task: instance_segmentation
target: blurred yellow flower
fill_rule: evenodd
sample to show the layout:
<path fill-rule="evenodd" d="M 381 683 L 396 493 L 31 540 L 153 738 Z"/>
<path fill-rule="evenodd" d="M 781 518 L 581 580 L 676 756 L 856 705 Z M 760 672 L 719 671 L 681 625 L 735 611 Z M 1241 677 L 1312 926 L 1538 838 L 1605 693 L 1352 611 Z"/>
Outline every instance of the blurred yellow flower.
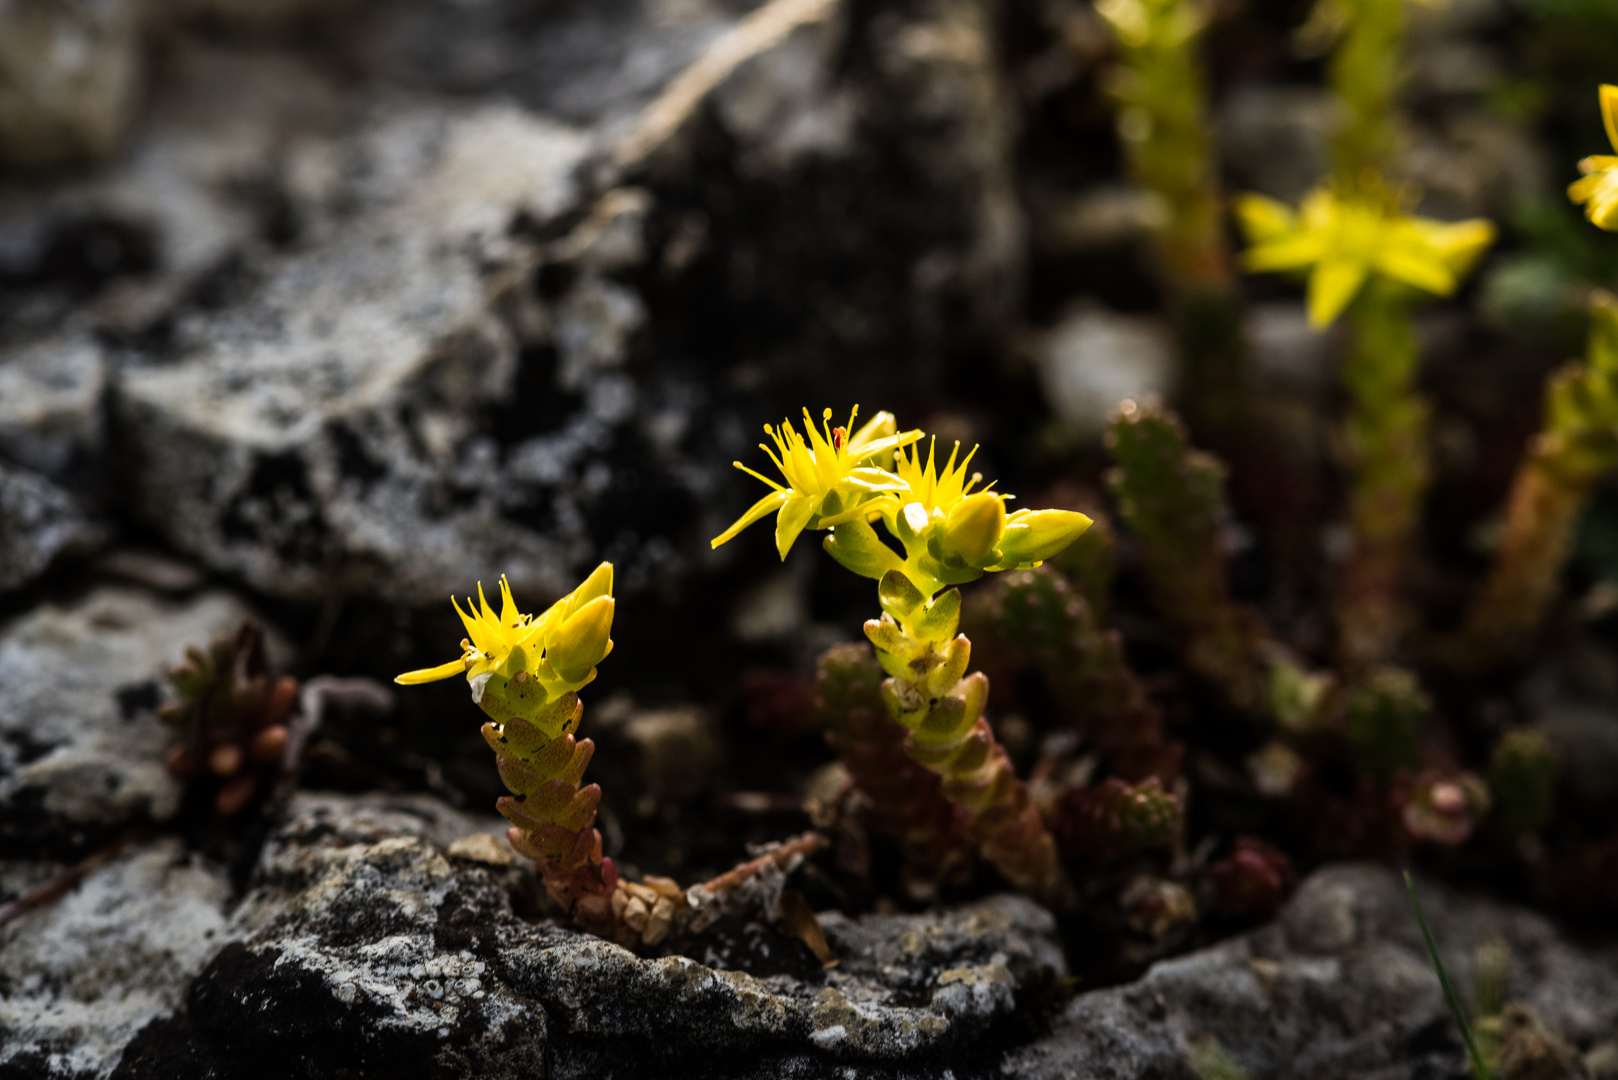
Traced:
<path fill-rule="evenodd" d="M 1571 200 L 1584 206 L 1588 219 L 1603 230 L 1618 231 L 1618 155 L 1593 155 L 1580 160 L 1578 167 L 1584 176 L 1566 189 Z M 1601 110 L 1608 138 L 1614 149 L 1618 151 L 1618 86 L 1602 85 L 1599 92 Z"/>
<path fill-rule="evenodd" d="M 846 427 L 830 427 L 831 409 L 824 410 L 821 430 L 814 427 L 807 408 L 804 412 L 805 435 L 800 435 L 787 419 L 778 427 L 764 425 L 775 446 L 760 445 L 786 481 L 785 487 L 737 461 L 732 464 L 773 488 L 726 531 L 710 542 L 716 548 L 771 512 L 777 513 L 776 544 L 782 560 L 804 528 L 829 528 L 859 516 L 873 499 L 886 492 L 904 489 L 904 481 L 873 463 L 922 437 L 919 429 L 898 434 L 892 413 L 880 412 L 850 437 L 858 407 L 854 408 Z"/>
<path fill-rule="evenodd" d="M 1349 305 L 1373 273 L 1442 296 L 1452 294 L 1464 274 L 1494 239 L 1494 225 L 1483 218 L 1449 223 L 1399 213 L 1391 200 L 1374 194 L 1343 196 L 1324 186 L 1307 196 L 1297 212 L 1276 200 L 1253 194 L 1240 196 L 1235 207 L 1238 220 L 1251 245 L 1242 258 L 1250 272 L 1308 270 L 1308 307 L 1310 324 L 1318 329 L 1329 325 Z"/>

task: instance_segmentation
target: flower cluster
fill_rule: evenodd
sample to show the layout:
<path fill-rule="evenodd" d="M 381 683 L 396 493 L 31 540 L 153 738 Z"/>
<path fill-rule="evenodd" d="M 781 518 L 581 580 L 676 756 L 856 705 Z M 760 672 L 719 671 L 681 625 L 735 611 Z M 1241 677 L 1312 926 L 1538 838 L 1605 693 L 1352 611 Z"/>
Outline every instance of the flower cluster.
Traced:
<path fill-rule="evenodd" d="M 900 568 L 937 586 L 972 581 L 984 572 L 1035 566 L 1068 544 L 1091 523 L 1085 515 L 1063 510 L 1005 510 L 1009 496 L 987 488 L 974 491 L 982 482 L 981 474 L 968 472 L 976 447 L 961 459 L 958 443 L 940 468 L 933 439 L 924 461 L 917 445 L 924 434 L 917 429 L 899 433 L 892 413 L 880 412 L 850 437 L 847 433 L 857 415 L 857 407 L 847 427 L 830 428 L 831 409 L 824 410 L 822 430 L 814 430 L 804 409 L 806 435 L 800 435 L 788 421 L 765 428 L 776 448 L 760 444 L 785 480 L 784 486 L 737 462 L 736 466 L 774 489 L 710 544 L 717 548 L 760 519 L 775 511 L 777 551 L 783 559 L 803 530 L 835 530 L 825 549 L 851 572 L 875 579 Z M 905 559 L 878 538 L 870 523 L 879 520 L 908 553 Z"/>
<path fill-rule="evenodd" d="M 1327 185 L 1309 194 L 1296 212 L 1274 199 L 1252 194 L 1241 196 L 1234 209 L 1251 245 L 1242 258 L 1248 271 L 1308 271 L 1308 310 L 1311 325 L 1318 329 L 1331 325 L 1374 275 L 1440 296 L 1453 294 L 1461 278 L 1494 240 L 1494 226 L 1482 218 L 1450 223 L 1403 214 L 1397 197 L 1381 189 L 1344 194 Z"/>

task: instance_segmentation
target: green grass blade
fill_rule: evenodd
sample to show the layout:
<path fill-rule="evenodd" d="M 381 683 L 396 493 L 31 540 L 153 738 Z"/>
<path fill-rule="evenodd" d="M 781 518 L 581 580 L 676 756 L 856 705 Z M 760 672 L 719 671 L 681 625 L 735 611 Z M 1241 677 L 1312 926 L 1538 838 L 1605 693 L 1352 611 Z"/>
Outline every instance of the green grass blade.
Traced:
<path fill-rule="evenodd" d="M 1405 884 L 1428 951 L 1446 1000 L 1461 1034 L 1470 1058 L 1474 1075 L 1479 1080 L 1492 1080 L 1492 1074 L 1481 1055 L 1466 1013 L 1443 964 L 1417 894 L 1411 874 L 1407 870 L 1404 874 Z"/>

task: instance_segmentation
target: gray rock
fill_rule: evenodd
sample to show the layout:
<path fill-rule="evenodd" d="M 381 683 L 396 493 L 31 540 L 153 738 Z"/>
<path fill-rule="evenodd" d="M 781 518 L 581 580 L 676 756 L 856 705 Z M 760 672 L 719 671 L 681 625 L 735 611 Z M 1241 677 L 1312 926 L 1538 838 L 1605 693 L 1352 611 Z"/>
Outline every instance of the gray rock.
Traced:
<path fill-rule="evenodd" d="M 938 916 L 824 917 L 823 924 L 841 966 L 825 973 L 794 938 L 757 926 L 685 942 L 706 950 L 705 963 L 678 954 L 648 960 L 597 938 L 514 916 L 506 889 L 522 875 L 445 852 L 446 841 L 477 824 L 427 800 L 299 796 L 262 855 L 253 886 L 230 921 L 229 941 L 193 986 L 184 1013 L 149 1026 L 126 1052 L 118 1076 L 154 1076 L 157 1065 L 188 1054 L 197 1067 L 229 1070 L 249 1060 L 267 1075 L 314 1060 L 313 1076 L 402 1068 L 415 1075 L 514 1077 L 612 1075 L 653 1053 L 665 1070 L 732 1076 L 858 1076 L 900 1065 L 928 1073 L 946 1052 L 971 1054 L 1015 1009 L 1017 980 L 1064 969 L 1053 918 L 1026 899 L 1004 897 Z M 726 969 L 736 953 L 773 975 Z"/>
<path fill-rule="evenodd" d="M 28 342 L 0 353 L 0 453 L 59 482 L 68 478 L 75 466 L 96 459 L 103 443 L 103 413 L 106 372 L 101 348 L 88 337 L 59 335 Z"/>
<path fill-rule="evenodd" d="M 215 591 L 181 604 L 161 601 L 144 592 L 108 586 L 67 607 L 44 604 L 0 630 L 0 849 L 30 853 L 83 844 L 132 824 L 169 819 L 179 806 L 180 786 L 164 771 L 163 756 L 174 736 L 155 720 L 164 668 L 180 659 L 187 644 L 205 644 L 216 634 L 231 632 L 251 613 L 236 599 Z M 270 646 L 276 665 L 289 659 L 287 646 L 272 636 Z"/>
<path fill-rule="evenodd" d="M 0 928 L 0 1069 L 25 1077 L 108 1077 L 131 1038 L 150 1021 L 167 1015 L 182 1003 L 187 985 L 228 940 L 226 912 L 231 890 L 225 870 L 187 852 L 181 840 L 164 838 L 127 851 L 90 875 L 69 895 Z M 0 881 L 25 876 L 25 867 L 0 862 Z"/>
<path fill-rule="evenodd" d="M 140 99 L 142 5 L 135 0 L 23 0 L 0 7 L 0 162 L 25 166 L 57 166 L 104 158 L 116 150 Z"/>
<path fill-rule="evenodd" d="M 1365 864 L 1325 868 L 1307 880 L 1278 922 L 1199 953 L 1160 963 L 1134 984 L 1080 996 L 1073 1001 L 1051 1035 L 1007 1058 L 1004 1074 L 1029 1079 L 1083 1076 L 1126 1078 L 1188 1074 L 1187 1050 L 1212 1037 L 1256 1080 L 1287 1076 L 1376 1080 L 1408 1077 L 1427 1067 L 1447 1076 L 1465 1071 L 1458 1038 L 1449 1036 L 1449 1016 L 1401 882 L 1393 870 Z M 1618 1019 L 1618 950 L 1571 945 L 1541 916 L 1427 883 L 1420 886 L 1422 900 L 1452 979 L 1463 989 L 1470 984 L 1476 946 L 1501 936 L 1512 948 L 1508 998 L 1531 1006 L 1554 1035 L 1584 1050 L 1609 1037 Z"/>
<path fill-rule="evenodd" d="M 41 576 L 57 558 L 90 552 L 104 539 L 104 528 L 92 521 L 72 495 L 35 472 L 0 463 L 0 595 L 17 590 Z"/>
<path fill-rule="evenodd" d="M 758 418 L 721 412 L 714 400 L 729 389 L 801 387 L 809 371 L 820 396 L 913 394 L 1014 308 L 1023 239 L 1011 174 L 1012 137 L 987 9 L 979 0 L 938 0 L 862 15 L 843 0 L 775 0 L 763 5 L 610 2 L 518 17 L 521 5 L 400 2 L 359 21 L 350 90 L 308 57 L 182 41 L 138 143 L 114 173 L 50 204 L 133 216 L 152 231 L 162 271 L 109 285 L 96 317 L 125 331 L 163 325 L 160 342 L 128 353 L 113 392 L 124 505 L 187 555 L 276 596 L 310 603 L 336 592 L 423 606 L 505 572 L 529 604 L 558 593 L 602 556 L 619 563 L 621 590 L 674 581 L 705 552 L 747 484 L 728 469 Z M 734 356 L 685 340 L 685 296 L 724 292 L 740 322 L 779 328 Z M 25 235 L 40 207 L 17 193 L 0 220 Z M 761 233 L 746 207 L 782 202 L 801 208 Z M 848 259 L 873 227 L 884 231 L 883 260 Z M 862 163 L 880 147 L 893 179 L 874 188 Z M 857 356 L 916 356 L 909 368 L 859 364 Z M 732 188 L 692 205 L 714 173 Z M 265 232 L 268 208 L 289 227 L 278 241 Z"/>
<path fill-rule="evenodd" d="M 1330 168 L 1329 140 L 1336 121 L 1335 105 L 1325 89 L 1299 86 L 1253 86 L 1236 89 L 1222 106 L 1215 121 L 1220 159 L 1234 179 L 1234 191 L 1254 191 L 1294 203 L 1328 175 Z"/>
<path fill-rule="evenodd" d="M 1039 370 L 1046 399 L 1054 412 L 1086 436 L 1097 439 L 1104 430 L 1108 416 L 1121 400 L 1167 396 L 1172 390 L 1176 364 L 1171 333 L 1163 320 L 1146 316 L 1117 314 L 1094 307 L 1083 307 L 1069 314 L 1045 335 L 1038 354 Z"/>

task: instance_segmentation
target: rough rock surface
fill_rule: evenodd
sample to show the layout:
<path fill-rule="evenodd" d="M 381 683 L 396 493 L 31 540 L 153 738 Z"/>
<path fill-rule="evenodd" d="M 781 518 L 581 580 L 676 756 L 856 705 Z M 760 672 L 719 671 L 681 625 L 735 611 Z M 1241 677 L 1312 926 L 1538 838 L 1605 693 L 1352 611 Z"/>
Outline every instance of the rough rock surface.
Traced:
<path fill-rule="evenodd" d="M 0 403 L 0 452 L 51 474 L 108 475 L 116 506 L 183 552 L 266 593 L 308 604 L 340 592 L 417 606 L 505 571 L 519 589 L 542 598 L 605 556 L 619 565 L 621 590 L 677 582 L 693 564 L 733 559 L 702 544 L 749 502 L 748 482 L 728 466 L 755 441 L 761 403 L 859 400 L 901 406 L 932 391 L 1014 313 L 1023 238 L 1012 176 L 1012 99 L 997 65 L 993 6 L 980 0 L 916 0 L 870 8 L 843 0 L 623 0 L 555 5 L 379 0 L 327 18 L 323 52 L 254 30 L 237 5 L 211 1 L 168 10 L 162 59 L 125 152 L 104 168 L 53 186 L 0 182 L 0 280 L 18 287 L 0 294 L 0 387 L 25 387 L 27 408 Z M 31 374 L 42 356 L 83 376 L 46 394 Z M 228 33 L 191 33 L 179 12 L 239 24 Z"/>
<path fill-rule="evenodd" d="M 167 1015 L 182 1001 L 188 984 L 227 940 L 226 910 L 231 894 L 225 870 L 188 851 L 179 839 L 166 838 L 126 852 L 95 872 L 69 896 L 0 928 L 0 1073 L 7 1076 L 102 1077 L 110 1073 L 130 1039 L 152 1019 Z M 38 864 L 0 863 L 0 896 L 17 887 L 30 887 L 51 868 Z"/>
<path fill-rule="evenodd" d="M 596 938 L 515 917 L 507 889 L 520 874 L 446 852 L 453 836 L 477 825 L 431 801 L 304 795 L 266 848 L 253 887 L 231 920 L 231 940 L 192 986 L 184 1012 L 148 1027 L 125 1054 L 118 1077 L 353 1075 L 403 1070 L 414 1076 L 503 1077 L 614 1075 L 634 1060 L 708 1076 L 834 1076 L 933 1072 L 944 1053 L 967 1060 L 1016 1009 L 1016 982 L 1064 968 L 1050 916 L 1023 898 L 1000 898 L 940 916 L 827 917 L 823 925 L 841 966 L 825 973 L 796 939 L 756 926 L 731 939 L 704 937 L 706 963 L 680 955 L 648 960 Z M 733 950 L 758 974 L 724 969 Z"/>
<path fill-rule="evenodd" d="M 25 586 L 43 574 L 58 557 L 89 552 L 102 540 L 105 531 L 88 517 L 76 498 L 38 473 L 0 463 L 0 596 Z"/>
<path fill-rule="evenodd" d="M 1081 996 L 1073 1001 L 1050 1036 L 1008 1058 L 1006 1073 L 1031 1079 L 1099 1076 L 1124 1079 L 1188 1075 L 1187 1050 L 1213 1038 L 1255 1079 L 1304 1075 L 1319 1080 L 1391 1080 L 1419 1075 L 1462 1075 L 1464 1058 L 1403 887 L 1395 871 L 1372 865 L 1345 865 L 1324 869 L 1308 879 L 1277 922 L 1208 950 L 1159 964 L 1135 984 Z M 1507 999 L 1529 1004 L 1550 1032 L 1582 1051 L 1611 1038 L 1618 1023 L 1618 948 L 1577 946 L 1539 915 L 1450 892 L 1430 883 L 1419 888 L 1448 970 L 1463 994 L 1471 982 L 1476 946 L 1493 937 L 1503 938 L 1512 949 Z"/>
<path fill-rule="evenodd" d="M 163 754 L 173 735 L 155 720 L 164 668 L 180 659 L 185 645 L 233 631 L 250 612 L 239 600 L 217 592 L 176 604 L 133 589 L 108 586 L 69 606 L 42 605 L 0 630 L 0 853 L 45 853 L 92 844 L 132 824 L 168 819 L 179 807 L 180 787 L 163 769 Z M 287 652 L 271 642 L 280 662 Z"/>

